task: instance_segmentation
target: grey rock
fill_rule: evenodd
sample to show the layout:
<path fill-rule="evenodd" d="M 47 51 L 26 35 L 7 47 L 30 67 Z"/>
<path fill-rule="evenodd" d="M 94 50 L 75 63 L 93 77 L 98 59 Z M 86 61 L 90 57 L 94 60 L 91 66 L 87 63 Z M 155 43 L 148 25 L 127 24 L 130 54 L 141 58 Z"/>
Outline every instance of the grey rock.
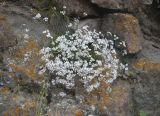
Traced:
<path fill-rule="evenodd" d="M 87 16 L 83 13 L 86 13 L 88 15 L 97 15 L 96 12 L 95 12 L 93 7 L 91 7 L 91 3 L 87 0 L 52 0 L 52 5 L 55 6 L 60 9 L 63 10 L 67 11 L 67 14 L 71 16 L 76 16 L 85 17 Z M 63 9 L 63 6 L 66 6 L 66 9 Z"/>

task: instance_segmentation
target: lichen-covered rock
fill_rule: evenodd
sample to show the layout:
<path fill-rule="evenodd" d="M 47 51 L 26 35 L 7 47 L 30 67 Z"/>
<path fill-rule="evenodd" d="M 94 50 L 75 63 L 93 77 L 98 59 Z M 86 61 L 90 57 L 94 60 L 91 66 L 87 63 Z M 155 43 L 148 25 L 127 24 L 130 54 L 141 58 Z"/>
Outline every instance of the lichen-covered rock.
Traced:
<path fill-rule="evenodd" d="M 17 93 L 12 93 L 9 89 L 5 88 L 4 87 L 2 91 L 2 88 L 0 88 L 0 93 L 1 91 L 0 98 L 1 102 L 0 107 L 0 115 L 5 116 L 16 115 L 14 116 L 27 115 L 31 116 L 35 115 L 36 107 L 36 101 L 35 97 L 29 94 L 27 94 L 22 92 L 15 94 Z"/>
<path fill-rule="evenodd" d="M 106 15 L 104 19 L 103 20 L 101 30 L 105 33 L 107 33 L 109 31 L 114 33 L 120 37 L 120 38 L 125 40 L 127 44 L 127 49 L 129 54 L 131 54 L 136 53 L 140 51 L 142 47 L 141 43 L 143 40 L 143 35 L 140 28 L 138 20 L 133 16 L 128 14 L 114 13 L 115 14 L 110 14 Z"/>
<path fill-rule="evenodd" d="M 149 116 L 153 114 L 156 116 L 159 116 L 160 112 L 160 91 L 160 77 L 159 79 L 160 71 L 160 62 L 156 62 L 152 60 L 145 58 L 139 58 L 141 59 L 137 59 L 136 62 L 134 62 L 133 66 L 138 72 L 136 76 L 137 80 L 138 80 L 137 82 L 133 84 L 133 103 L 135 115 L 139 115 L 140 113 L 145 112 L 143 113 Z"/>
<path fill-rule="evenodd" d="M 111 86 L 107 85 L 104 83 L 98 91 L 91 92 L 90 94 L 84 93 L 85 99 L 85 103 L 83 104 L 87 103 L 90 106 L 93 111 L 93 115 L 95 112 L 95 115 L 102 115 L 109 116 L 107 115 L 120 116 L 131 116 L 131 112 L 130 111 L 132 107 L 131 105 L 132 103 L 131 98 L 130 100 L 131 94 L 131 90 L 130 85 L 129 83 L 124 81 L 118 80 L 112 85 Z"/>
<path fill-rule="evenodd" d="M 160 72 L 160 62 L 157 62 L 157 63 L 145 58 L 141 58 L 137 60 L 133 65 L 134 68 L 141 71 L 152 72 Z"/>
<path fill-rule="evenodd" d="M 41 71 L 40 66 L 41 66 L 43 62 L 42 63 L 41 56 L 39 54 L 39 48 L 37 44 L 34 40 L 30 39 L 28 40 L 27 40 L 20 45 L 13 49 L 14 54 L 11 54 L 8 61 L 9 63 L 9 65 L 12 70 L 12 72 L 11 73 L 16 82 L 19 82 L 20 80 L 20 84 L 27 83 L 31 83 L 31 81 L 39 81 L 43 79 L 45 79 L 44 78 L 43 74 L 39 74 L 40 69 Z"/>

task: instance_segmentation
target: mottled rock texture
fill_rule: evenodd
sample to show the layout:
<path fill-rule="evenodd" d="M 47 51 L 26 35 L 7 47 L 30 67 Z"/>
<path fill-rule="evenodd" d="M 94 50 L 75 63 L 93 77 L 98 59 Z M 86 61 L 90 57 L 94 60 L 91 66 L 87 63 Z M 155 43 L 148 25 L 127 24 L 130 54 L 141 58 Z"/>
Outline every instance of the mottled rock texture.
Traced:
<path fill-rule="evenodd" d="M 2 51 L 8 49 L 10 47 L 14 47 L 12 46 L 16 45 L 16 41 L 17 37 L 14 35 L 12 30 L 11 29 L 10 25 L 8 23 L 6 18 L 1 14 L 0 15 L 0 51 Z"/>
<path fill-rule="evenodd" d="M 68 21 L 74 17 L 78 17 L 80 21 L 78 28 L 81 28 L 85 25 L 89 25 L 91 30 L 95 29 L 104 33 L 105 34 L 109 31 L 119 36 L 120 40 L 125 40 L 127 44 L 128 55 L 123 58 L 124 61 L 129 64 L 129 71 L 126 75 L 122 75 L 110 86 L 103 84 L 99 91 L 94 92 L 90 94 L 84 92 L 80 88 L 79 91 L 69 91 L 60 86 L 56 88 L 49 88 L 48 92 L 48 96 L 46 96 L 47 104 L 51 108 L 47 113 L 50 115 L 55 114 L 72 116 L 72 114 L 78 116 L 88 115 L 99 116 L 142 116 L 143 113 L 147 116 L 160 116 L 160 36 L 160 9 L 158 8 L 159 4 L 158 0 L 13 0 L 2 0 L 0 3 L 0 115 L 10 115 L 14 113 L 16 116 L 27 115 L 34 116 L 36 112 L 32 111 L 36 108 L 36 100 L 35 96 L 40 94 L 40 85 L 39 81 L 48 76 L 49 75 L 42 75 L 38 74 L 39 68 L 41 63 L 39 54 L 38 52 L 41 47 L 46 46 L 50 43 L 50 39 L 46 38 L 42 32 L 48 28 L 56 38 L 57 34 L 61 34 L 67 29 Z M 48 23 L 40 20 L 36 21 L 32 18 L 38 13 L 42 13 L 42 18 L 49 17 Z M 67 17 L 57 14 L 57 11 L 61 11 L 66 10 Z M 64 92 L 68 94 L 63 98 L 57 93 Z M 30 54 L 29 59 L 24 62 L 26 52 Z M 29 38 L 28 39 L 24 38 L 25 34 L 28 34 Z M 15 61 L 14 64 L 8 61 L 8 57 L 10 61 Z M 58 9 L 55 11 L 54 6 Z M 25 29 L 29 29 L 28 33 Z"/>
<path fill-rule="evenodd" d="M 143 40 L 143 35 L 140 28 L 138 20 L 133 16 L 129 14 L 115 13 L 113 14 L 106 15 L 105 17 L 104 17 L 102 25 L 101 30 L 105 32 L 103 33 L 107 33 L 107 31 L 112 32 L 116 34 L 121 38 L 125 40 L 127 44 L 127 47 L 128 53 L 136 53 L 141 50 L 142 46 L 141 47 L 141 43 Z"/>

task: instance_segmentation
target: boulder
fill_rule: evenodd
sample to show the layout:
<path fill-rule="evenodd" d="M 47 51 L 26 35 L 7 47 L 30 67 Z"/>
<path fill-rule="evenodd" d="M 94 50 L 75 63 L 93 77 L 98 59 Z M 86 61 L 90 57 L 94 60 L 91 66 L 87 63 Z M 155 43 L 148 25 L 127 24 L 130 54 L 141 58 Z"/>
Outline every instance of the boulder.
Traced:
<path fill-rule="evenodd" d="M 117 35 L 121 38 L 125 40 L 127 44 L 127 49 L 129 54 L 133 54 L 139 52 L 141 49 L 142 48 L 141 43 L 143 39 L 143 35 L 140 28 L 138 20 L 133 16 L 129 14 L 115 13 L 113 14 L 109 14 L 105 16 L 103 20 L 101 29 L 104 34 L 108 32 L 108 31 Z"/>

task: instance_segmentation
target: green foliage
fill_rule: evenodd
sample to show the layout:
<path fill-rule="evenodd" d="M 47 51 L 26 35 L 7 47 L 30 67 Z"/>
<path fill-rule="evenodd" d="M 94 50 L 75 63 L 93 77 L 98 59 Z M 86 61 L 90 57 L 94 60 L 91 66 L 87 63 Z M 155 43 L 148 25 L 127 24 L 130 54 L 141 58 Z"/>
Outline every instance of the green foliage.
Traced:
<path fill-rule="evenodd" d="M 44 116 L 45 112 L 47 109 L 46 110 L 47 106 L 47 101 L 48 91 L 49 85 L 48 81 L 44 80 L 43 80 L 41 84 L 41 88 L 40 95 L 39 93 L 37 100 L 38 98 L 37 103 L 36 112 L 36 116 Z"/>
<path fill-rule="evenodd" d="M 146 116 L 146 114 L 142 109 L 139 113 L 139 116 Z"/>

